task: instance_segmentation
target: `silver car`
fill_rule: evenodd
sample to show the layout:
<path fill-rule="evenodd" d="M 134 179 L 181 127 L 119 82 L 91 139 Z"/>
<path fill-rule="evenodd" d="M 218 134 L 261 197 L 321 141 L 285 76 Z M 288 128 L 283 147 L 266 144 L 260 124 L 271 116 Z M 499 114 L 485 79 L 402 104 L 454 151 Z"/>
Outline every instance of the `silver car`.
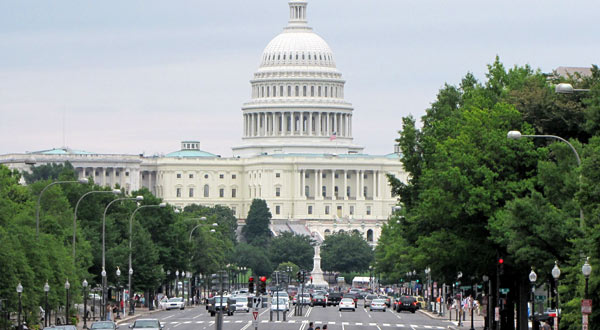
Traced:
<path fill-rule="evenodd" d="M 139 319 L 129 326 L 129 328 L 134 329 L 159 330 L 162 330 L 165 326 L 161 324 L 158 319 Z"/>
<path fill-rule="evenodd" d="M 374 311 L 377 310 L 385 312 L 387 307 L 386 304 L 386 300 L 384 299 L 373 299 L 370 304 L 370 311 Z"/>

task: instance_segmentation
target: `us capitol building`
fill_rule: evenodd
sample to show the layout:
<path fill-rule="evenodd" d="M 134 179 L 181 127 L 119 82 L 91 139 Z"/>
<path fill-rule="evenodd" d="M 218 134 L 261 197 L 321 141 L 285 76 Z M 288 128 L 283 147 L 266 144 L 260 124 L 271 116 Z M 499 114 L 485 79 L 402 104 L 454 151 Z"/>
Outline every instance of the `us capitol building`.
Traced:
<path fill-rule="evenodd" d="M 406 177 L 397 153 L 379 156 L 365 154 L 362 147 L 354 143 L 352 135 L 353 106 L 344 99 L 344 81 L 336 66 L 333 53 L 328 44 L 307 25 L 307 1 L 293 0 L 289 2 L 290 17 L 287 27 L 268 44 L 262 54 L 259 68 L 251 81 L 251 99 L 242 106 L 243 124 L 242 143 L 232 148 L 234 157 L 226 158 L 201 150 L 199 141 L 182 141 L 180 150 L 161 156 L 148 157 L 141 155 L 100 154 L 61 148 L 28 153 L 0 155 L 0 163 L 26 172 L 34 159 L 37 165 L 70 161 L 80 177 L 91 177 L 98 184 L 113 187 L 117 184 L 128 192 L 145 187 L 168 203 L 181 207 L 191 204 L 230 206 L 242 225 L 253 198 L 265 199 L 273 216 L 272 228 L 274 232 L 291 231 L 321 239 L 332 232 L 357 230 L 369 243 L 376 244 L 382 227 L 397 203 L 387 182 L 386 173 L 405 181 Z"/>

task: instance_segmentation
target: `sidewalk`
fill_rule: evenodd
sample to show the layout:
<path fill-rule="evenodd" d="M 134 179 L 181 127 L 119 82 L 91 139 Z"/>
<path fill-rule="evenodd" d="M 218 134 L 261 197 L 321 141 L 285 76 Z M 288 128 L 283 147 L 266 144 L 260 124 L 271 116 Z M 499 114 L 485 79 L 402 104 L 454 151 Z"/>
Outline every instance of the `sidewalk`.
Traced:
<path fill-rule="evenodd" d="M 442 320 L 446 321 L 451 323 L 447 327 L 450 329 L 456 329 L 454 330 L 463 329 L 470 329 L 471 323 L 470 313 L 466 313 L 466 320 L 462 320 L 461 326 L 458 326 L 458 323 L 456 315 L 456 310 L 450 310 L 445 312 L 444 316 L 439 316 L 437 312 L 430 312 L 426 310 L 420 309 L 417 311 L 433 319 Z M 475 312 L 473 315 L 473 325 L 475 329 L 480 330 L 484 329 L 484 320 L 483 316 L 479 315 Z M 450 321 L 450 314 L 453 317 Z"/>

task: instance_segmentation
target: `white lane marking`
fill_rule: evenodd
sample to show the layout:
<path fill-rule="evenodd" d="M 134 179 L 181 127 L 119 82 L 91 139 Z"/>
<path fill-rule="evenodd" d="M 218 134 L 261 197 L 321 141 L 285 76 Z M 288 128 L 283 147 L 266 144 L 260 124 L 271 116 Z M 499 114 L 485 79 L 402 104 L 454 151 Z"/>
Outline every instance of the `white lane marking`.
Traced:
<path fill-rule="evenodd" d="M 362 323 L 358 323 L 358 322 L 354 324 L 357 326 L 361 326 L 364 324 Z"/>
<path fill-rule="evenodd" d="M 229 323 L 232 321 L 228 320 L 224 320 L 223 323 Z"/>
<path fill-rule="evenodd" d="M 182 323 L 188 324 L 192 323 L 190 322 L 192 321 L 186 321 Z"/>
<path fill-rule="evenodd" d="M 382 325 L 385 327 L 389 327 L 392 325 L 385 323 Z"/>
<path fill-rule="evenodd" d="M 175 322 L 177 321 L 174 322 L 170 322 L 170 324 L 177 324 L 180 322 Z"/>
<path fill-rule="evenodd" d="M 440 329 L 444 329 L 444 327 L 438 326 L 435 328 Z"/>
<path fill-rule="evenodd" d="M 176 315 L 170 315 L 170 316 L 163 318 L 166 319 L 170 318 Z"/>
<path fill-rule="evenodd" d="M 210 321 L 209 324 L 209 326 L 211 326 L 216 322 L 214 321 Z"/>
<path fill-rule="evenodd" d="M 241 323 L 244 321 L 240 320 L 236 320 L 235 323 Z"/>
<path fill-rule="evenodd" d="M 252 324 L 251 321 L 248 321 L 248 322 L 245 326 L 240 329 L 241 330 L 245 330 Z"/>
<path fill-rule="evenodd" d="M 377 326 L 377 323 L 369 323 L 369 326 Z"/>
<path fill-rule="evenodd" d="M 342 322 L 342 326 L 347 325 L 349 325 L 349 322 Z"/>
<path fill-rule="evenodd" d="M 297 321 L 295 320 L 289 320 L 288 323 L 294 323 Z"/>
<path fill-rule="evenodd" d="M 428 329 L 431 329 L 433 327 L 431 326 L 425 325 L 424 327 Z"/>
<path fill-rule="evenodd" d="M 414 329 L 414 328 L 418 328 L 418 325 L 415 325 L 411 324 L 410 327 Z"/>
<path fill-rule="evenodd" d="M 267 312 L 268 310 L 269 312 L 269 309 L 265 309 L 265 311 L 263 311 L 263 312 L 258 315 L 261 316 Z"/>
<path fill-rule="evenodd" d="M 174 324 L 173 328 L 177 327 L 183 324 L 184 323 L 179 323 L 175 325 Z"/>
<path fill-rule="evenodd" d="M 267 323 L 270 321 L 268 320 L 262 320 L 261 323 Z"/>
<path fill-rule="evenodd" d="M 203 321 L 196 321 L 197 324 L 201 324 L 205 322 Z"/>
<path fill-rule="evenodd" d="M 305 317 L 306 317 L 308 318 L 313 308 L 314 307 L 309 307 L 305 315 Z"/>
<path fill-rule="evenodd" d="M 198 315 L 193 317 L 193 319 L 195 319 L 201 316 L 203 314 L 198 314 Z"/>
<path fill-rule="evenodd" d="M 334 321 L 330 322 L 327 323 L 333 325 L 334 325 L 337 323 Z"/>

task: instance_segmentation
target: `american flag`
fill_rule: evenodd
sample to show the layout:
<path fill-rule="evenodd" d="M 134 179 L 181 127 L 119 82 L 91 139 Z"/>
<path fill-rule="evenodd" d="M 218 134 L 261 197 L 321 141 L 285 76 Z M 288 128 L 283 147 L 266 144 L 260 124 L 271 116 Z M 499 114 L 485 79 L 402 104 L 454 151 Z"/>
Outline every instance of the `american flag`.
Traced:
<path fill-rule="evenodd" d="M 336 139 L 337 138 L 336 133 L 337 132 L 333 132 L 331 136 L 330 137 L 330 141 L 332 141 Z"/>

